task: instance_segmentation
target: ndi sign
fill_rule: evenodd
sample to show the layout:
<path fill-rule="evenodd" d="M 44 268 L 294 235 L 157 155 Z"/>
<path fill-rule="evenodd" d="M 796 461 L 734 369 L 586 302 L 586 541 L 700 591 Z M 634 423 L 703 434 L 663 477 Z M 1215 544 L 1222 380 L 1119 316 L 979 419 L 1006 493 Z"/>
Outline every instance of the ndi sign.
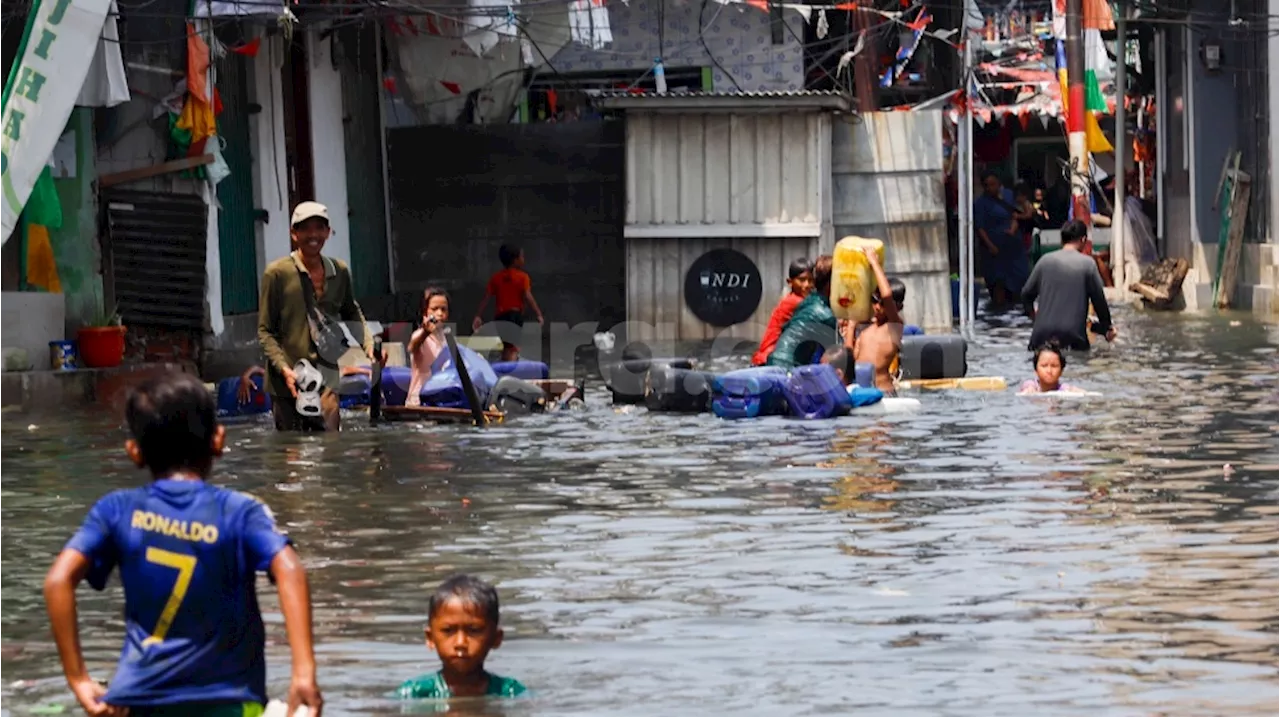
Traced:
<path fill-rule="evenodd" d="M 110 0 L 36 0 L 31 8 L 18 55 L 3 88 L 3 113 L 0 119 L 0 181 L 3 187 L 2 242 L 9 237 L 36 181 L 64 128 L 83 85 L 102 32 Z"/>
<path fill-rule="evenodd" d="M 754 314 L 762 298 L 761 274 L 753 261 L 742 253 L 731 249 L 714 249 L 696 259 L 691 265 L 686 276 L 684 287 L 685 302 L 694 315 L 711 326 L 726 327 L 745 322 Z"/>

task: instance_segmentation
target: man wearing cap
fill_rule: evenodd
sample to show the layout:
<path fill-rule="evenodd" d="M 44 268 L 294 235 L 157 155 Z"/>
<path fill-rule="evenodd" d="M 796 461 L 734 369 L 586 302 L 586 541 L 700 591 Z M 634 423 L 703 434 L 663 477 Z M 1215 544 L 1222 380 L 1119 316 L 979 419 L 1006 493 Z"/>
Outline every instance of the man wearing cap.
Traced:
<path fill-rule="evenodd" d="M 359 322 L 362 349 L 372 359 L 372 337 L 355 297 L 349 267 L 340 260 L 322 256 L 321 252 L 331 233 L 327 208 L 318 202 L 306 201 L 296 206 L 291 217 L 291 235 L 295 249 L 289 255 L 271 262 L 266 269 L 261 286 L 258 329 L 259 341 L 267 361 L 267 391 L 271 395 L 273 416 L 277 430 L 339 430 L 339 398 L 335 390 L 339 385 L 338 360 L 353 338 L 332 317 Z M 320 393 L 319 417 L 299 411 L 296 365 L 304 358 L 320 371 L 324 386 Z"/>

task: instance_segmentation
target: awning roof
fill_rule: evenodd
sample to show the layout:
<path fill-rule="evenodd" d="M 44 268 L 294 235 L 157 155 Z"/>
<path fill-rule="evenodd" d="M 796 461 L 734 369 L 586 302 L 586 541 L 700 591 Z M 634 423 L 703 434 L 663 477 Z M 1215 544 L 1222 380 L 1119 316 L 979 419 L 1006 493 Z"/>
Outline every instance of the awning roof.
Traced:
<path fill-rule="evenodd" d="M 850 98 L 845 94 L 833 91 L 689 92 L 671 92 L 660 94 L 650 91 L 635 92 L 621 91 L 609 91 L 598 94 L 596 106 L 605 109 L 639 110 L 658 112 L 739 112 L 792 110 L 811 111 L 849 111 L 851 107 Z"/>

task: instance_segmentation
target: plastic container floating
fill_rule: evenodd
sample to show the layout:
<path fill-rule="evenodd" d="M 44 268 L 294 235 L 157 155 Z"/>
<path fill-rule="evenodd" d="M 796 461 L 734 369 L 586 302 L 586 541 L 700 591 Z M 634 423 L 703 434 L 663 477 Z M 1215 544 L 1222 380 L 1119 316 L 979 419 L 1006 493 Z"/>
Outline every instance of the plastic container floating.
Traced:
<path fill-rule="evenodd" d="M 874 250 L 880 263 L 884 265 L 884 245 L 880 240 L 853 236 L 847 236 L 840 240 L 834 248 L 831 293 L 831 306 L 836 318 L 862 323 L 869 321 L 873 318 L 871 295 L 876 286 L 875 276 L 863 249 L 868 248 Z"/>
<path fill-rule="evenodd" d="M 78 369 L 75 341 L 50 341 L 49 345 L 50 351 L 50 365 L 52 370 L 59 371 L 66 371 Z"/>

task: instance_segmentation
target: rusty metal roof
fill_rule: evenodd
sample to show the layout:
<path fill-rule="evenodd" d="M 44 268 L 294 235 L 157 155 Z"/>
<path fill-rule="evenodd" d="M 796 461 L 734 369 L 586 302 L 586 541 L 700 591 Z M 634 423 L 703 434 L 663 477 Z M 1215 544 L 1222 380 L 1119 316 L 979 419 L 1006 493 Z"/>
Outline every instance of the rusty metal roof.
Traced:
<path fill-rule="evenodd" d="M 621 90 L 608 90 L 597 95 L 597 106 L 608 109 L 633 109 L 649 111 L 754 111 L 771 110 L 850 111 L 852 99 L 846 94 L 836 91 L 699 91 L 675 91 L 662 94 L 651 91 L 638 92 Z"/>

